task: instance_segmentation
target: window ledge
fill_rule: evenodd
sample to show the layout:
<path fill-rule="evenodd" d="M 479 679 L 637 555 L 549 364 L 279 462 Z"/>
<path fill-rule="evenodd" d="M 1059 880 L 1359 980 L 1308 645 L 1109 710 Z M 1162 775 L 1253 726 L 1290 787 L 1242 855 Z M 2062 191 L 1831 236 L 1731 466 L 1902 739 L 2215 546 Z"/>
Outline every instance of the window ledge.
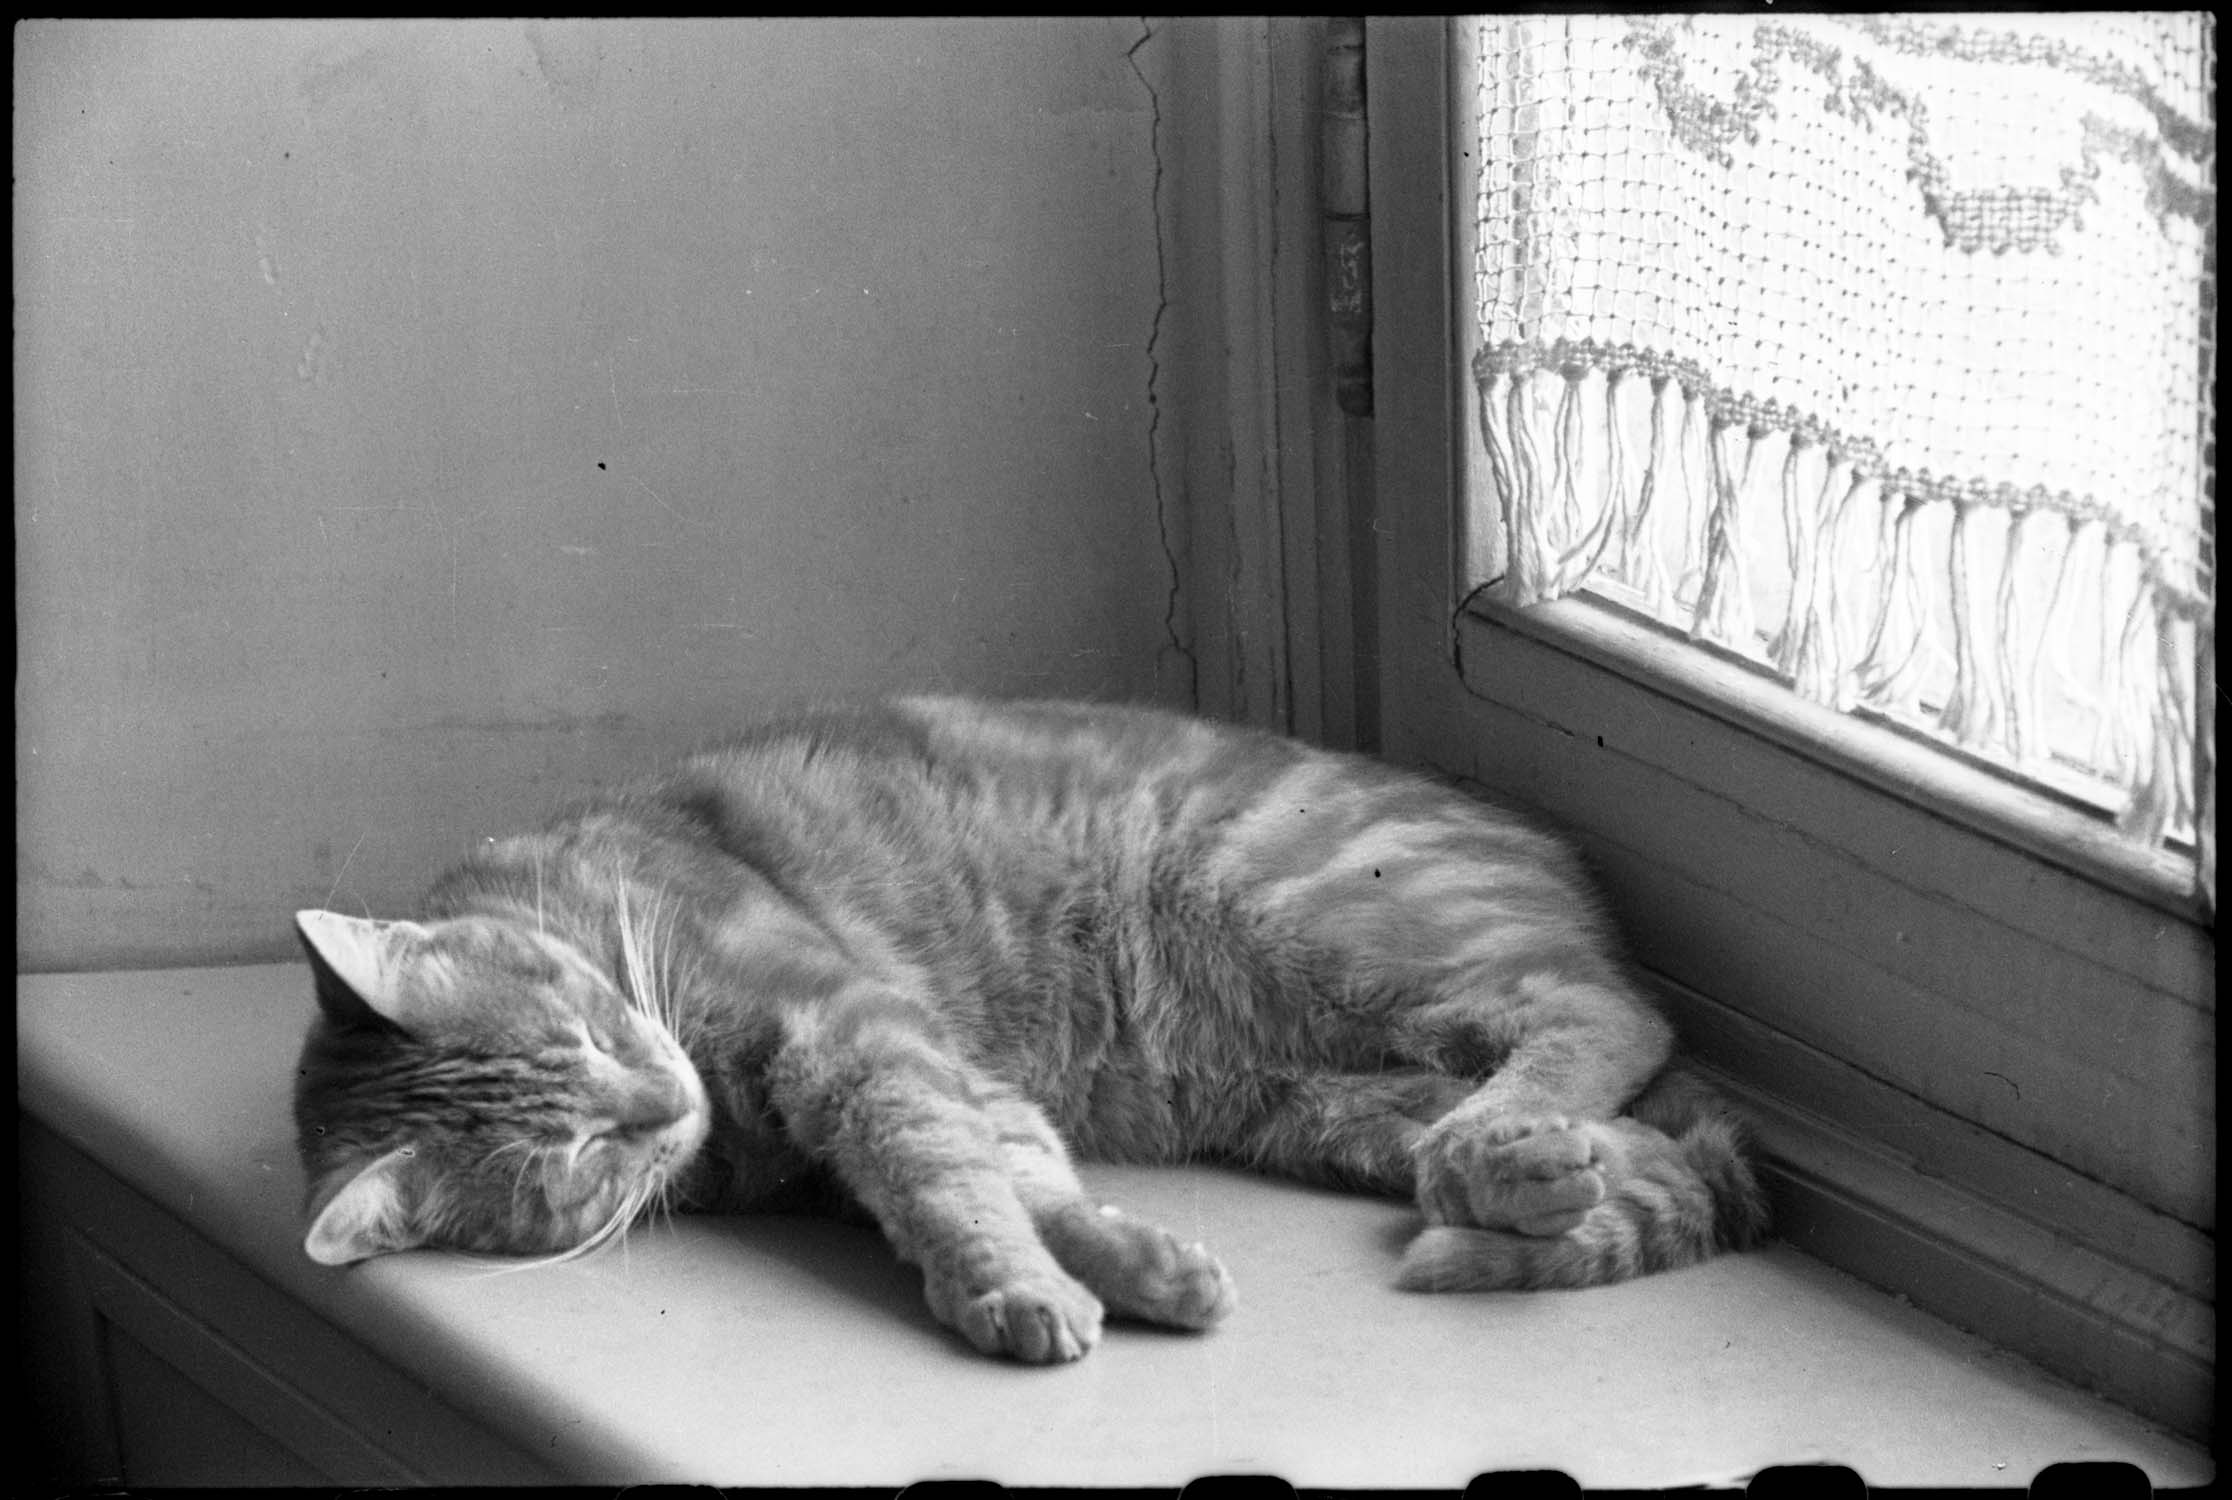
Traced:
<path fill-rule="evenodd" d="M 111 1328 L 151 1330 L 137 1341 L 333 1483 L 514 1475 L 587 1481 L 890 1485 L 926 1477 L 984 1477 L 1011 1484 L 1173 1486 L 1207 1473 L 1271 1471 L 1299 1486 L 1459 1489 L 1478 1472 L 1558 1467 L 1592 1489 L 1738 1483 L 1767 1464 L 1844 1462 L 1874 1485 L 2005 1486 L 2062 1460 L 2126 1459 L 2163 1486 L 2205 1482 L 2209 1455 L 1855 1282 L 1788 1245 L 1602 1291 L 1518 1297 L 1414 1297 L 1388 1290 L 1389 1270 L 1413 1219 L 1406 1207 L 1209 1170 L 1087 1169 L 1097 1190 L 1218 1247 L 1241 1286 L 1241 1310 L 1211 1335 L 1177 1336 L 1118 1325 L 1081 1365 L 1037 1371 L 978 1359 L 930 1321 L 910 1273 L 868 1232 L 812 1220 L 692 1219 L 634 1236 L 624 1252 L 515 1276 L 447 1255 L 418 1253 L 333 1272 L 302 1257 L 286 1092 L 308 1006 L 305 970 L 282 967 L 19 977 L 20 1086 L 31 1219 L 90 1250 L 50 1291 L 86 1297 Z M 447 1465 L 417 1418 L 388 1406 L 429 1393 L 480 1435 L 472 1464 Z M 98 1360 L 113 1338 L 73 1351 L 41 1350 L 47 1369 Z M 304 1330 L 281 1337 L 250 1302 L 282 1302 Z M 158 1337 L 169 1308 L 207 1336 Z"/>

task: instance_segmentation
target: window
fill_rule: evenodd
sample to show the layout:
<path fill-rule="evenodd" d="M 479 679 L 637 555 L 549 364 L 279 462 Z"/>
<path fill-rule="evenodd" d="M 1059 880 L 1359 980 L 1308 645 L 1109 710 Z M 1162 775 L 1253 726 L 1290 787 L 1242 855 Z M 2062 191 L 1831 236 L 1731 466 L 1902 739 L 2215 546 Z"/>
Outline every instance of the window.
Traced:
<path fill-rule="evenodd" d="M 2214 827 L 2207 786 L 2155 757 L 2207 723 L 2189 676 L 2152 694 L 2144 757 L 2098 673 L 2100 639 L 2048 622 L 2125 616 L 2141 590 L 2128 561 L 2100 568 L 2098 541 L 2018 540 L 2037 570 L 1959 602 L 1951 580 L 1987 578 L 2012 528 L 1980 514 L 1958 530 L 1943 500 L 1888 506 L 1833 475 L 1821 441 L 1788 485 L 1836 501 L 1794 548 L 1781 509 L 1792 442 L 1759 412 L 1681 413 L 1719 349 L 1692 326 L 1694 370 L 1636 368 L 1620 384 L 1564 361 L 1499 391 L 1505 435 L 1482 423 L 1478 268 L 1480 37 L 1468 22 L 1367 23 L 1375 373 L 1372 466 L 1382 750 L 1549 817 L 1573 833 L 1602 875 L 1641 975 L 1662 997 L 1690 1052 L 1750 1102 L 1783 1185 L 1785 1232 L 1816 1253 L 2167 1421 L 2203 1421 L 2213 1383 L 2215 941 L 2179 824 L 2205 846 Z M 1626 62 L 1639 106 L 1664 119 L 1651 47 L 1673 47 L 1708 129 L 1727 129 L 1762 98 L 1789 110 L 1832 87 L 1793 39 L 1770 68 L 1721 73 L 1682 21 L 1573 22 L 1591 65 Z M 1898 652 L 1830 608 L 1836 671 L 1786 627 L 1789 597 L 1816 598 L 1819 562 L 1838 548 L 1879 590 L 1890 558 Z M 2131 695 L 2209 661 L 2209 617 L 2177 609 L 2120 663 Z M 1694 248 L 1675 247 L 1562 309 L 1595 317 L 1703 278 Z M 2206 489 L 2178 491 L 2190 531 L 2166 539 L 2153 578 L 2211 597 Z M 1568 182 L 1578 227 L 1522 245 L 1518 266 L 1572 267 L 1624 201 Z M 2053 737 L 2002 745 L 1973 718 L 2060 692 L 2056 669 L 2071 678 Z M 2202 227 L 2209 278 L 2190 289 L 2196 316 L 2164 335 L 2213 361 L 2213 195 L 2173 232 Z M 1686 450 L 1689 492 L 1607 568 L 1650 468 L 1673 488 Z M 1836 364 L 1776 350 L 1823 404 L 1847 400 Z M 2162 180 L 2213 192 L 2213 124 Z M 2086 128 L 2072 140 L 2092 228 L 2127 186 L 2084 178 Z M 2040 425 L 2020 380 L 1989 402 L 1993 419 Z M 1775 15 L 1746 21 L 1802 40 L 1837 20 Z M 1474 486 L 1505 463 L 1517 525 Z M 1699 152 L 1679 141 L 1655 173 L 1700 176 Z M 2083 570 L 2094 594 L 2053 599 L 2053 576 Z M 1596 502 L 1615 462 L 1628 482 L 1626 506 Z M 2125 826 L 2147 760 L 2156 800 Z M 1882 43 L 1863 27 L 1843 77 Z M 2020 462 L 2054 459 L 2052 423 Z M 1963 663 L 2009 639 L 2029 654 Z M 2004 271 L 2015 246 L 1965 263 Z M 1935 455 L 1905 467 L 1968 473 Z M 2138 130 L 2120 104 L 2102 123 Z"/>
<path fill-rule="evenodd" d="M 1473 303 L 1459 312 L 1478 396 L 1467 482 L 1471 572 L 1487 598 L 1523 605 L 1572 593 L 1689 638 L 1724 664 L 1691 664 L 1701 684 L 1752 672 L 2040 792 L 2030 833 L 2050 848 L 2060 806 L 2107 818 L 2139 849 L 2166 848 L 2158 879 L 2172 890 L 2191 884 L 2195 834 L 2197 651 L 2213 602 L 2205 544 L 2209 375 L 2213 366 L 2205 17 L 2129 14 L 1982 18 L 1855 16 L 1494 18 L 1460 28 L 1458 231 Z M 1808 722 L 1836 753 L 1869 770 L 1872 741 L 1825 714 Z M 1936 777 L 1951 803 L 1978 799 L 1949 767 Z"/>

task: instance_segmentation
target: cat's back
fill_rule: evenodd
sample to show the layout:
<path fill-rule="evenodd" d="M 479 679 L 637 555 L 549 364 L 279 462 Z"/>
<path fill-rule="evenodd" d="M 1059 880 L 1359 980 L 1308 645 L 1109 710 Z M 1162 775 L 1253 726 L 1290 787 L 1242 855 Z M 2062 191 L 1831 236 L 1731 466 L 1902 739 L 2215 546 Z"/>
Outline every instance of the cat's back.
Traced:
<path fill-rule="evenodd" d="M 929 753 L 964 798 L 977 804 L 1002 825 L 1030 829 L 1060 845 L 1115 856 L 1138 856 L 1193 845 L 1246 810 L 1313 752 L 1293 741 L 1150 707 L 1047 700 L 996 702 L 945 696 L 896 699 L 892 710 L 922 731 Z"/>
<path fill-rule="evenodd" d="M 807 711 L 754 726 L 690 757 L 650 789 L 655 801 L 684 809 L 709 831 L 748 844 L 754 862 L 825 864 L 873 851 L 884 869 L 924 860 L 995 857 L 1003 866 L 1086 857 L 1097 863 L 1147 858 L 1174 842 L 1190 842 L 1244 810 L 1308 752 L 1292 742 L 1144 706 L 917 696 Z"/>
<path fill-rule="evenodd" d="M 1139 893 L 1143 881 L 1182 882 L 1195 893 L 1247 898 L 1271 883 L 1339 865 L 1391 877 L 1461 843 L 1474 858 L 1531 865 L 1562 883 L 1579 875 L 1561 844 L 1525 823 L 1430 781 L 1363 757 L 1325 751 L 1279 736 L 1142 705 L 910 696 L 864 705 L 819 709 L 762 724 L 691 758 L 658 786 L 658 800 L 684 809 L 772 876 L 825 879 L 866 859 L 886 882 L 900 872 L 982 871 L 1025 881 L 1095 879 Z"/>

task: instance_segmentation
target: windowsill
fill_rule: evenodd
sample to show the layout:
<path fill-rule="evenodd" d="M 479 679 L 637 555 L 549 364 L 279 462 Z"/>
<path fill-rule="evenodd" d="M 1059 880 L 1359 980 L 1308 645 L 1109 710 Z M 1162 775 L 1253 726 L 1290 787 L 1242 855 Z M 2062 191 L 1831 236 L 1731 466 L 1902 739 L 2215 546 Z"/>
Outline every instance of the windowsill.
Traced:
<path fill-rule="evenodd" d="M 515 1448 L 583 1481 L 889 1485 L 926 1477 L 983 1477 L 1012 1484 L 1174 1486 L 1207 1473 L 1274 1472 L 1301 1486 L 1459 1489 L 1478 1472 L 1558 1467 L 1591 1489 L 1737 1483 L 1767 1464 L 1844 1462 L 1872 1485 L 2010 1486 L 2061 1460 L 2130 1460 L 2161 1486 L 2206 1482 L 2210 1456 L 1785 1246 L 1592 1293 L 1442 1298 L 1402 1296 L 1386 1284 L 1412 1215 L 1402 1206 L 1209 1170 L 1086 1169 L 1097 1191 L 1216 1247 L 1240 1284 L 1241 1309 L 1215 1333 L 1184 1337 L 1119 1324 L 1081 1365 L 1041 1371 L 983 1361 L 931 1322 L 912 1274 L 868 1232 L 807 1220 L 694 1219 L 637 1234 L 622 1254 L 516 1275 L 429 1253 L 332 1272 L 301 1256 L 287 1090 L 308 1003 L 304 970 L 282 967 L 19 977 L 20 1103 L 31 1116 L 291 1300 Z M 141 1245 L 102 1247 L 160 1292 L 167 1269 Z"/>

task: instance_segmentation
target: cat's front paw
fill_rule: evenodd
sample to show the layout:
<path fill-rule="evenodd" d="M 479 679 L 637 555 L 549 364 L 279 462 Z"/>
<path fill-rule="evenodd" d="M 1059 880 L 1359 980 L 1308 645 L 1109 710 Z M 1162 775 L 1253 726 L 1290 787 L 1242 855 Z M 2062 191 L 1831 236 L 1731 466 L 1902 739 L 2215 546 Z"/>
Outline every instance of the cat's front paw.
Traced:
<path fill-rule="evenodd" d="M 1179 1328 L 1202 1329 L 1221 1321 L 1236 1306 L 1237 1296 L 1232 1280 L 1219 1260 L 1199 1242 L 1182 1242 L 1168 1232 L 1152 1226 L 1142 1226 L 1129 1239 L 1126 1256 L 1108 1283 L 1095 1286 L 1117 1309 L 1129 1315 Z M 1103 1209 L 1104 1221 L 1130 1225 L 1133 1221 L 1116 1219 L 1114 1210 Z"/>
<path fill-rule="evenodd" d="M 1115 1314 L 1186 1329 L 1205 1329 L 1224 1319 L 1236 1306 L 1237 1296 L 1231 1278 L 1217 1258 L 1199 1242 L 1183 1242 L 1164 1229 L 1108 1206 L 1096 1207 L 1080 1200 L 1041 1220 L 1041 1231 L 1060 1263 L 1099 1296 Z"/>
<path fill-rule="evenodd" d="M 1557 1236 L 1576 1228 L 1607 1192 L 1615 1142 L 1601 1126 L 1554 1116 L 1493 1119 L 1467 1117 L 1460 1111 L 1431 1125 L 1414 1150 L 1418 1203 L 1429 1223 L 1475 1226 L 1533 1236 Z"/>
<path fill-rule="evenodd" d="M 1140 1307 L 1131 1310 L 1138 1316 L 1179 1328 L 1204 1329 L 1222 1321 L 1237 1306 L 1237 1294 L 1233 1281 L 1221 1263 L 1202 1243 L 1179 1243 L 1172 1240 L 1167 1262 L 1158 1265 L 1139 1287 Z"/>
<path fill-rule="evenodd" d="M 1032 1363 L 1060 1363 L 1078 1360 L 1099 1341 L 1103 1316 L 1102 1304 L 1078 1282 L 1059 1275 L 1023 1275 L 987 1291 L 930 1296 L 933 1312 L 984 1354 L 1008 1356 Z"/>

